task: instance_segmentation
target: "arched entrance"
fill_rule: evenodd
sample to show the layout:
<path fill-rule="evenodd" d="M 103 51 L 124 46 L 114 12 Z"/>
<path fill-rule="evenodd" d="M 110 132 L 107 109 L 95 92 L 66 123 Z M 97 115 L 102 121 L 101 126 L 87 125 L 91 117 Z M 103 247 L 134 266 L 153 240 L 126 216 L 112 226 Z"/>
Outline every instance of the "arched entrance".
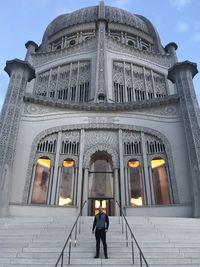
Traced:
<path fill-rule="evenodd" d="M 88 184 L 88 215 L 91 216 L 95 215 L 98 211 L 99 206 L 102 206 L 104 211 L 109 215 L 114 215 L 115 206 L 114 203 L 114 174 L 112 158 L 107 152 L 103 151 L 98 151 L 91 156 L 90 166 L 88 176 L 89 179 Z"/>

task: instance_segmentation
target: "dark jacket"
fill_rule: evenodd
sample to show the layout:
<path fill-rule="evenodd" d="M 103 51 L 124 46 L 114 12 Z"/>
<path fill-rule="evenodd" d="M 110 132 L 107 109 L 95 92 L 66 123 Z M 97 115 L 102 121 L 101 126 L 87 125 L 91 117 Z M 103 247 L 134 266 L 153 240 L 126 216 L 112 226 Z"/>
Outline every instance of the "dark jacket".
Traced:
<path fill-rule="evenodd" d="M 101 229 L 108 230 L 109 226 L 109 219 L 107 214 L 103 213 L 99 214 L 101 213 L 99 213 L 95 216 L 92 230 L 93 232 L 95 228 L 97 229 Z"/>

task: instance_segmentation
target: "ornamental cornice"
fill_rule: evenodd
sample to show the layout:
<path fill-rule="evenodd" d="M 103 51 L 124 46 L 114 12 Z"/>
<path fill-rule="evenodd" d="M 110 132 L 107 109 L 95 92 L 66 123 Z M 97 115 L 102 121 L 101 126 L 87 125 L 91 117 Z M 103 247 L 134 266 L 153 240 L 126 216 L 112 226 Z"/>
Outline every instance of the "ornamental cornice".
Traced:
<path fill-rule="evenodd" d="M 107 49 L 111 51 L 111 52 L 115 51 L 125 54 L 129 55 L 128 56 L 132 55 L 137 57 L 138 58 L 149 61 L 151 63 L 153 62 L 159 65 L 169 68 L 174 64 L 173 59 L 169 54 L 163 54 L 154 52 L 150 52 L 145 50 L 141 50 L 137 48 L 133 47 L 131 47 L 126 44 L 121 43 L 121 41 L 116 40 L 113 38 L 109 36 L 108 35 L 106 39 L 107 43 Z"/>
<path fill-rule="evenodd" d="M 96 36 L 94 36 L 89 39 L 84 41 L 84 42 L 77 44 L 73 46 L 67 47 L 63 49 L 57 51 L 47 52 L 42 52 L 32 53 L 31 56 L 33 60 L 33 64 L 34 66 L 38 66 L 42 64 L 45 64 L 52 61 L 59 59 L 61 59 L 66 56 L 70 56 L 75 54 L 80 53 L 87 51 L 96 50 L 97 48 L 97 40 Z"/>
<path fill-rule="evenodd" d="M 61 100 L 39 96 L 38 96 L 31 94 L 26 93 L 24 96 L 24 102 L 26 102 L 43 105 L 45 106 L 54 107 L 65 109 L 81 111 L 112 111 L 110 112 L 117 111 L 128 111 L 148 108 L 161 107 L 161 106 L 175 103 L 179 103 L 179 97 L 176 93 L 176 95 L 172 95 L 166 96 L 162 98 L 152 99 L 141 101 L 136 102 L 114 103 L 88 103 L 90 102 L 81 103 L 79 102 L 71 103 Z"/>

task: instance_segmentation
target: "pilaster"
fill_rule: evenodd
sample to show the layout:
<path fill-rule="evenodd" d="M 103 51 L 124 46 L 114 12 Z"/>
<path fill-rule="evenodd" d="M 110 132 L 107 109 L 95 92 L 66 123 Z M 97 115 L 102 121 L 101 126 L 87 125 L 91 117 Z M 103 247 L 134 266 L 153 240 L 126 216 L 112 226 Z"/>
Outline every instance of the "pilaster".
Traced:
<path fill-rule="evenodd" d="M 0 117 L 0 215 L 4 215 L 4 216 L 8 214 L 9 194 L 9 185 L 12 173 L 13 158 L 15 153 L 16 141 L 19 126 L 21 111 L 23 101 L 23 97 L 25 90 L 27 82 L 31 80 L 36 76 L 34 70 L 30 64 L 24 61 L 17 59 L 12 60 L 6 62 L 5 72 L 6 71 L 10 77 L 10 80 L 6 97 L 2 110 Z"/>
<path fill-rule="evenodd" d="M 83 161 L 84 147 L 85 137 L 85 133 L 84 129 L 81 129 L 80 143 L 80 147 L 79 162 L 78 176 L 77 191 L 77 203 L 76 203 L 79 209 L 79 211 L 82 205 L 81 201 L 82 199 L 82 182 L 83 176 L 82 178 L 83 174 Z"/>
<path fill-rule="evenodd" d="M 192 79 L 198 72 L 196 64 L 188 61 L 185 61 L 180 63 L 175 64 L 172 68 L 169 69 L 168 77 L 174 84 L 175 82 L 180 98 L 180 102 L 182 114 L 182 117 L 184 125 L 188 152 L 189 161 L 191 177 L 190 177 L 193 188 L 193 217 L 200 217 L 200 111 L 195 92 Z"/>
<path fill-rule="evenodd" d="M 105 48 L 105 34 L 106 28 L 105 13 L 105 9 L 104 2 L 100 0 L 99 9 L 98 28 L 98 36 L 97 43 L 98 41 L 97 50 L 97 58 L 96 77 L 96 100 L 98 103 L 98 96 L 100 95 L 104 95 L 105 97 L 105 101 L 104 99 L 105 103 L 107 99 L 107 92 L 105 78 L 106 74 L 105 54 L 106 53 Z"/>
<path fill-rule="evenodd" d="M 125 189 L 124 172 L 124 167 L 123 156 L 122 135 L 122 131 L 120 128 L 119 133 L 119 152 L 120 168 L 120 188 L 121 200 L 121 204 L 123 210 L 125 206 Z"/>

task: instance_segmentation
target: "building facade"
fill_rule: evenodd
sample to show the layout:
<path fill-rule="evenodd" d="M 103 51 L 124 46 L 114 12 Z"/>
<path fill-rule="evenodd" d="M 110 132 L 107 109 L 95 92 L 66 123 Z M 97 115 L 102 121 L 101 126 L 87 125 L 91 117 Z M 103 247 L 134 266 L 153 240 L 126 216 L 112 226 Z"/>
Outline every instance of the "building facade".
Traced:
<path fill-rule="evenodd" d="M 26 43 L 27 53 L 24 61 L 16 59 L 7 62 L 5 69 L 10 78 L 7 94 L 1 113 L 0 126 L 0 209 L 1 215 L 21 213 L 26 214 L 37 214 L 39 206 L 44 214 L 49 214 L 50 210 L 75 214 L 86 200 L 84 215 L 93 215 L 100 204 L 111 215 L 118 215 L 117 200 L 128 215 L 140 215 L 200 217 L 200 121 L 199 108 L 192 81 L 193 76 L 198 72 L 195 64 L 188 61 L 178 62 L 176 54 L 177 45 L 171 42 L 163 48 L 158 34 L 151 22 L 146 18 L 118 8 L 107 6 L 101 1 L 98 6 L 88 7 L 58 17 L 49 24 L 45 32 L 40 46 L 31 40 Z"/>

